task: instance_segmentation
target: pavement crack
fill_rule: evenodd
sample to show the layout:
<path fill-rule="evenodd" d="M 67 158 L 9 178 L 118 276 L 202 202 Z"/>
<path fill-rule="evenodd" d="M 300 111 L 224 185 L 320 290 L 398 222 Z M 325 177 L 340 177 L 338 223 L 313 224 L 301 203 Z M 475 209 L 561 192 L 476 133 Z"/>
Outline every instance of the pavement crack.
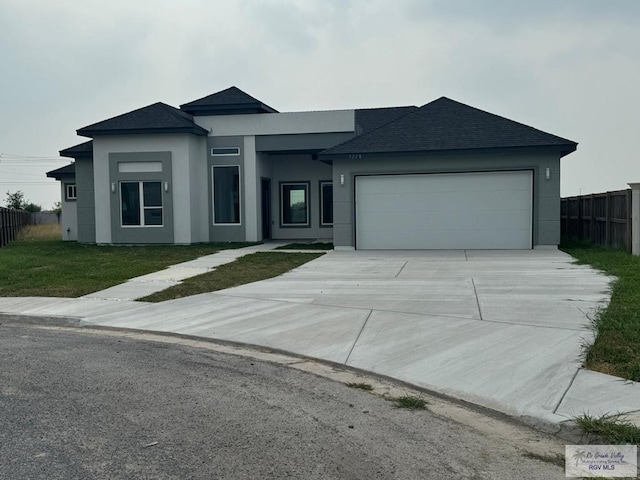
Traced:
<path fill-rule="evenodd" d="M 344 364 L 347 365 L 350 357 L 362 333 L 367 323 L 373 312 L 373 310 L 370 310 L 355 340 L 354 341 L 352 346 L 345 360 Z"/>
<path fill-rule="evenodd" d="M 408 261 L 405 261 L 404 263 L 398 272 L 395 276 L 394 278 L 398 278 L 398 277 L 408 263 Z"/>
<path fill-rule="evenodd" d="M 471 278 L 472 283 L 474 291 L 475 299 L 476 297 L 476 302 L 480 318 L 481 321 L 483 321 L 482 311 L 480 305 L 476 286 L 473 278 Z M 465 250 L 465 254 L 466 256 L 466 252 Z"/>
<path fill-rule="evenodd" d="M 581 368 L 577 368 L 568 385 L 555 408 L 554 407 L 553 413 L 556 414 L 561 405 L 572 386 Z"/>

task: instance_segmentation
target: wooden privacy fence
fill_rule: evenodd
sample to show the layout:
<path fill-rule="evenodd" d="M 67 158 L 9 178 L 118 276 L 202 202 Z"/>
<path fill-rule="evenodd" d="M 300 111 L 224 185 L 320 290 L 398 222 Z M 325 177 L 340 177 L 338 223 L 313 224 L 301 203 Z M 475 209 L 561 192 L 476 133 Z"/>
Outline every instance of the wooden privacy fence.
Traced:
<path fill-rule="evenodd" d="M 611 248 L 624 248 L 631 252 L 632 236 L 631 208 L 632 191 L 628 189 L 618 191 L 571 197 L 561 199 L 561 232 L 563 239 L 574 239 L 585 240 L 593 244 Z"/>
<path fill-rule="evenodd" d="M 30 216 L 28 212 L 0 207 L 0 247 L 3 247 L 15 239 L 19 231 L 25 226 L 29 224 Z"/>

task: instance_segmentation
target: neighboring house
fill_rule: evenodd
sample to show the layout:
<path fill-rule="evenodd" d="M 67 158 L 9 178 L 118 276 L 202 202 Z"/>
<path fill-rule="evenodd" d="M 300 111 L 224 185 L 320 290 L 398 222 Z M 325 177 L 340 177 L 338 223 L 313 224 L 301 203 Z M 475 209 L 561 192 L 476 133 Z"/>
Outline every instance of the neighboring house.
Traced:
<path fill-rule="evenodd" d="M 234 87 L 182 105 L 179 110 L 161 102 L 79 129 L 78 134 L 93 140 L 59 152 L 76 160 L 74 164 L 47 174 L 62 181 L 64 230 L 70 239 L 97 244 L 189 243 L 224 241 L 259 241 L 267 239 L 332 239 L 336 249 L 528 249 L 539 246 L 556 246 L 560 239 L 560 158 L 576 150 L 577 143 L 442 97 L 419 108 L 414 106 L 370 109 L 281 113 Z M 73 166 L 74 176 L 66 174 Z"/>
<path fill-rule="evenodd" d="M 77 202 L 75 172 L 75 165 L 73 163 L 46 173 L 47 177 L 54 178 L 61 182 L 61 207 L 60 222 L 62 229 L 62 240 L 78 240 L 77 229 Z"/>

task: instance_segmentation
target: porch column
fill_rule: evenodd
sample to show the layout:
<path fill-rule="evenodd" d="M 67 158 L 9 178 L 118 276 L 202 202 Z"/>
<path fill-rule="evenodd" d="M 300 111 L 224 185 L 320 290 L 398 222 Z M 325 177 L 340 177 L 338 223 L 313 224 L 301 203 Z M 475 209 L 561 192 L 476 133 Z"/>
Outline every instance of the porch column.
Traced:
<path fill-rule="evenodd" d="M 244 210 L 245 220 L 245 241 L 252 242 L 258 241 L 258 217 L 257 213 L 259 209 L 258 199 L 260 198 L 257 194 L 259 186 L 259 180 L 257 177 L 257 163 L 255 141 L 255 136 L 251 135 L 244 136 L 243 147 L 244 145 L 244 193 L 245 205 Z"/>
<path fill-rule="evenodd" d="M 631 220 L 632 238 L 632 254 L 636 256 L 640 256 L 640 183 L 628 183 L 632 190 Z"/>

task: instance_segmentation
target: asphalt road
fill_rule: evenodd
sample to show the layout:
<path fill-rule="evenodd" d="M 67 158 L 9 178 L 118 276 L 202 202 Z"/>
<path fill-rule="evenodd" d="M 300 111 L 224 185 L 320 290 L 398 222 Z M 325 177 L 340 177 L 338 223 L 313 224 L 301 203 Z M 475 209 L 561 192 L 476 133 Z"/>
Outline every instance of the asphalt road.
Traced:
<path fill-rule="evenodd" d="M 430 412 L 401 410 L 381 397 L 281 365 L 180 345 L 159 343 L 78 330 L 46 329 L 30 326 L 0 325 L 0 479 L 111 479 L 431 479 L 564 479 L 564 469 L 549 463 L 527 458 L 507 439 L 490 438 L 476 430 Z"/>

